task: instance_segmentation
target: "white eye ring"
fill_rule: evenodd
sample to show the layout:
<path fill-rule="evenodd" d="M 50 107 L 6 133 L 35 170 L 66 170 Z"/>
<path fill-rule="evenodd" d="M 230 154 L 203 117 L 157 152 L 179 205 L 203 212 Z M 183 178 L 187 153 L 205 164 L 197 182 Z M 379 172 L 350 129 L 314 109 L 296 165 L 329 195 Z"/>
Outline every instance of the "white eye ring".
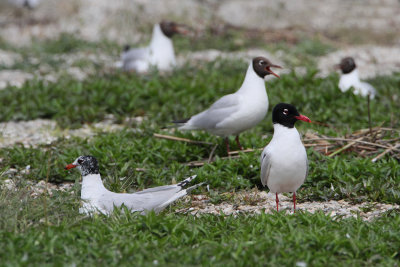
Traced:
<path fill-rule="evenodd" d="M 259 62 L 260 67 L 261 66 L 265 63 L 262 59 L 260 62 Z"/>
<path fill-rule="evenodd" d="M 284 115 L 288 115 L 289 111 L 288 113 L 288 109 L 284 109 L 283 112 Z"/>

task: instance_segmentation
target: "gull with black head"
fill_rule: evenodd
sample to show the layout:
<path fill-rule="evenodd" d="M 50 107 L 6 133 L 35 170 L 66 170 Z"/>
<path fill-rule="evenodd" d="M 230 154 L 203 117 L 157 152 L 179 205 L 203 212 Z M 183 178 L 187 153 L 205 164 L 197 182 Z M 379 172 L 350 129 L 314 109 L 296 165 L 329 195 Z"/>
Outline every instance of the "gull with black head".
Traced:
<path fill-rule="evenodd" d="M 121 56 L 123 71 L 134 71 L 140 73 L 145 73 L 153 66 L 162 71 L 167 71 L 176 66 L 175 52 L 171 38 L 176 34 L 181 34 L 185 35 L 189 33 L 188 27 L 182 24 L 166 21 L 161 21 L 163 22 L 154 25 L 152 36 L 150 43 L 147 47 L 136 48 L 132 48 L 128 45 L 125 46 Z"/>
<path fill-rule="evenodd" d="M 192 176 L 175 185 L 160 186 L 133 193 L 117 193 L 109 191 L 103 184 L 99 171 L 98 160 L 92 156 L 79 156 L 73 163 L 66 166 L 66 170 L 77 168 L 81 171 L 82 181 L 81 198 L 84 202 L 82 208 L 78 211 L 90 215 L 97 212 L 100 212 L 106 215 L 112 213 L 114 207 L 120 207 L 123 205 L 132 212 L 138 211 L 144 213 L 153 210 L 159 212 L 178 199 L 186 195 L 202 184 L 198 184 L 190 187 L 186 187 L 197 175 Z"/>
<path fill-rule="evenodd" d="M 372 134 L 372 126 L 370 108 L 370 99 L 374 99 L 376 95 L 376 90 L 371 84 L 364 82 L 360 81 L 358 70 L 355 62 L 352 57 L 346 57 L 341 60 L 340 64 L 335 67 L 340 69 L 342 73 L 339 82 L 339 87 L 342 92 L 345 92 L 351 88 L 353 88 L 353 93 L 356 95 L 360 95 L 364 97 L 367 96 L 367 102 L 368 118 L 370 131 Z"/>
<path fill-rule="evenodd" d="M 220 136 L 225 138 L 228 155 L 229 153 L 229 143 L 228 136 L 235 135 L 237 143 L 240 149 L 243 149 L 239 141 L 239 134 L 257 125 L 265 116 L 268 110 L 268 96 L 266 90 L 264 78 L 268 75 L 273 75 L 279 78 L 279 75 L 273 72 L 270 68 L 282 68 L 272 63 L 267 59 L 263 57 L 255 57 L 250 64 L 248 68 L 243 82 L 239 90 L 232 94 L 225 95 L 214 103 L 207 109 L 187 119 L 174 121 L 176 123 L 180 125 L 179 129 L 184 130 L 205 130 L 215 135 Z"/>
<path fill-rule="evenodd" d="M 261 155 L 261 181 L 264 186 L 268 186 L 271 192 L 276 193 L 276 207 L 279 212 L 279 201 L 278 194 L 285 192 L 293 192 L 294 212 L 296 208 L 296 191 L 304 182 L 308 173 L 308 161 L 305 148 L 301 141 L 299 133 L 294 125 L 299 120 L 307 122 L 312 122 L 309 118 L 300 114 L 294 106 L 286 103 L 280 103 L 274 107 L 272 117 L 274 132 L 271 142 L 265 147 Z"/>
<path fill-rule="evenodd" d="M 374 87 L 368 83 L 364 82 L 360 80 L 358 71 L 356 63 L 352 57 L 346 57 L 341 60 L 340 64 L 335 66 L 340 69 L 342 73 L 339 82 L 339 87 L 342 92 L 345 92 L 351 88 L 353 88 L 353 92 L 355 95 L 368 96 L 372 99 L 374 99 L 376 95 L 376 91 Z"/>

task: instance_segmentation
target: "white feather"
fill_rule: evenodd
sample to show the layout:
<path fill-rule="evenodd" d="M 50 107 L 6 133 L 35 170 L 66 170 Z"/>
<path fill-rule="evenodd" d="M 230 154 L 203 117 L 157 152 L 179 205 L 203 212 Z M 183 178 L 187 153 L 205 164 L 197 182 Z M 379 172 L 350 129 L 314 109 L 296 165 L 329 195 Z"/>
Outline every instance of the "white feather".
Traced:
<path fill-rule="evenodd" d="M 268 110 L 268 97 L 265 85 L 265 81 L 256 74 L 251 63 L 250 62 L 243 84 L 237 92 L 224 96 L 218 100 L 208 109 L 194 116 L 182 126 L 178 129 L 185 130 L 205 130 L 213 134 L 220 136 L 238 135 L 238 134 L 255 126 L 264 118 Z"/>
<path fill-rule="evenodd" d="M 275 193 L 290 192 L 295 192 L 303 184 L 308 172 L 308 164 L 306 151 L 301 141 L 299 133 L 295 127 L 291 128 L 286 127 L 279 124 L 274 124 L 274 134 L 271 141 L 264 149 L 261 155 L 261 180 L 263 185 L 267 185 L 271 192 Z"/>
<path fill-rule="evenodd" d="M 171 69 L 176 66 L 176 62 L 174 49 L 173 45 L 172 40 L 163 33 L 159 24 L 155 24 L 153 28 L 152 38 L 148 47 L 131 49 L 127 51 L 122 53 L 121 58 L 123 62 L 123 69 L 126 71 L 130 71 L 132 70 L 141 73 L 147 72 L 152 66 L 157 67 L 157 69 L 163 71 L 167 71 Z"/>
<path fill-rule="evenodd" d="M 374 96 L 375 98 L 376 92 L 375 88 L 371 85 L 360 80 L 357 68 L 356 68 L 351 72 L 346 74 L 342 74 L 339 81 L 339 87 L 342 92 L 345 92 L 351 88 L 353 88 L 353 93 L 356 95 L 366 96 L 369 95 L 373 100 Z"/>

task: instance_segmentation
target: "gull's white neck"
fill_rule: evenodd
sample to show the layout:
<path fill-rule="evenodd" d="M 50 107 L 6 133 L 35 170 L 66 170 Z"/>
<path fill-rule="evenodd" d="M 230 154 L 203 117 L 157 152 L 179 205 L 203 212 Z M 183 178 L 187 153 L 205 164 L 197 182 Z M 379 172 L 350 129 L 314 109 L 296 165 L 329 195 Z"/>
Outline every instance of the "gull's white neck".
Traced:
<path fill-rule="evenodd" d="M 163 33 L 159 24 L 155 24 L 153 30 L 152 38 L 149 46 L 150 50 L 150 64 L 155 65 L 160 69 L 166 69 L 172 66 L 176 65 L 175 55 L 172 40 Z"/>
<path fill-rule="evenodd" d="M 295 127 L 291 128 L 289 128 L 277 123 L 273 123 L 274 128 L 274 132 L 273 137 L 270 143 L 274 143 L 279 142 L 280 145 L 286 145 L 291 146 L 298 143 L 302 144 L 301 142 L 300 135 L 296 128 Z"/>
<path fill-rule="evenodd" d="M 103 193 L 107 191 L 109 191 L 104 187 L 100 174 L 89 174 L 87 175 L 82 177 L 82 181 L 81 196 L 82 199 L 95 199 Z"/>
<path fill-rule="evenodd" d="M 238 91 L 238 93 L 247 93 L 248 91 L 252 91 L 252 93 L 258 92 L 263 95 L 266 94 L 265 82 L 263 78 L 259 77 L 254 70 L 252 63 L 251 62 L 247 70 L 246 75 L 241 87 Z"/>
<path fill-rule="evenodd" d="M 339 87 L 343 93 L 352 87 L 353 87 L 357 86 L 360 82 L 359 76 L 357 68 L 356 68 L 351 72 L 346 74 L 342 74 L 340 78 L 339 85 Z"/>

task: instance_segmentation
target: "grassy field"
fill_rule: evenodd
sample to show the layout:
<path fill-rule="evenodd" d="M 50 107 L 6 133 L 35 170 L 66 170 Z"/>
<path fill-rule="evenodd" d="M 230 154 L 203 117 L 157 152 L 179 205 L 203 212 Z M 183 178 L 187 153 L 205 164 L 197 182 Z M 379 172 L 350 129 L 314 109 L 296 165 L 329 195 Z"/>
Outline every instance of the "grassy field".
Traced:
<path fill-rule="evenodd" d="M 66 172 L 62 168 L 80 155 L 89 154 L 96 156 L 100 162 L 100 171 L 107 187 L 115 192 L 129 192 L 178 181 L 192 174 L 198 174 L 198 182 L 206 181 L 213 190 L 212 195 L 204 188 L 196 189 L 195 193 L 209 194 L 213 204 L 222 201 L 220 193 L 260 187 L 259 176 L 259 152 L 243 153 L 239 159 L 222 160 L 226 154 L 222 140 L 203 132 L 174 132 L 163 128 L 175 119 L 187 117 L 207 107 L 220 96 L 234 91 L 241 85 L 247 65 L 239 61 L 217 61 L 178 68 L 170 75 L 155 73 L 145 76 L 101 70 L 81 83 L 66 76 L 53 83 L 34 80 L 27 82 L 20 88 L 10 87 L 0 91 L 0 122 L 43 118 L 55 120 L 61 128 L 80 128 L 83 124 L 102 121 L 106 115 L 112 114 L 120 124 L 128 117 L 145 116 L 142 124 L 128 123 L 124 130 L 111 133 L 100 133 L 90 139 L 75 138 L 61 139 L 50 145 L 42 145 L 36 148 L 17 145 L 0 150 L 0 181 L 10 178 L 6 171 L 10 168 L 18 169 L 18 174 L 10 177 L 17 183 L 17 191 L 3 189 L 0 194 L 0 265 L 9 266 L 77 265 L 81 266 L 100 265 L 182 265 L 189 266 L 210 265 L 247 266 L 251 265 L 290 266 L 305 263 L 309 266 L 358 266 L 367 265 L 397 266 L 399 259 L 400 217 L 398 211 L 391 211 L 368 223 L 360 218 L 343 219 L 320 213 L 299 212 L 295 215 L 280 213 L 273 214 L 228 216 L 220 215 L 202 215 L 198 217 L 176 213 L 177 206 L 171 207 L 159 215 L 149 214 L 144 216 L 117 211 L 110 217 L 99 216 L 88 218 L 79 214 L 79 172 Z M 316 77 L 315 57 L 334 49 L 316 40 L 303 40 L 296 47 L 279 43 L 261 47 L 273 51 L 281 49 L 297 60 L 286 61 L 288 66 L 301 65 L 307 67 L 307 73 L 303 76 L 292 73 L 266 83 L 271 107 L 280 102 L 292 103 L 313 121 L 323 122 L 329 126 L 300 123 L 296 126 L 301 133 L 311 131 L 330 136 L 341 136 L 368 126 L 366 101 L 350 93 L 342 94 L 337 87 L 338 75 L 332 74 L 326 78 Z M 298 201 L 321 201 L 342 199 L 356 203 L 375 201 L 385 203 L 400 204 L 400 166 L 397 159 L 387 156 L 375 163 L 354 153 L 348 152 L 329 158 L 309 148 L 310 174 L 298 193 Z M 378 77 L 369 81 L 377 88 L 379 95 L 371 104 L 373 124 L 398 128 L 400 73 L 385 77 Z M 84 49 L 95 49 L 95 45 L 65 35 L 53 43 L 34 44 L 24 57 L 11 68 L 29 71 L 38 66 L 26 64 L 25 57 L 32 55 L 57 65 L 50 55 L 74 52 L 74 47 L 80 46 Z M 216 162 L 197 168 L 190 168 L 183 163 L 208 157 L 212 147 L 196 145 L 153 138 L 153 133 L 163 133 L 218 144 Z M 265 146 L 273 135 L 270 111 L 265 120 L 253 129 L 243 134 L 241 140 L 244 147 L 257 148 Z M 55 192 L 32 198 L 26 183 L 46 179 L 57 184 L 64 181 L 76 182 L 69 192 Z M 214 48 L 240 50 L 245 44 L 227 46 L 217 40 Z M 105 44 L 97 50 L 116 54 L 114 44 Z M 189 44 L 181 40 L 177 46 L 187 49 Z M 28 164 L 31 168 L 29 173 L 20 173 Z M 201 41 L 195 49 L 204 49 Z M 13 50 L 1 42 L 3 49 Z M 145 169 L 139 173 L 136 168 Z"/>

